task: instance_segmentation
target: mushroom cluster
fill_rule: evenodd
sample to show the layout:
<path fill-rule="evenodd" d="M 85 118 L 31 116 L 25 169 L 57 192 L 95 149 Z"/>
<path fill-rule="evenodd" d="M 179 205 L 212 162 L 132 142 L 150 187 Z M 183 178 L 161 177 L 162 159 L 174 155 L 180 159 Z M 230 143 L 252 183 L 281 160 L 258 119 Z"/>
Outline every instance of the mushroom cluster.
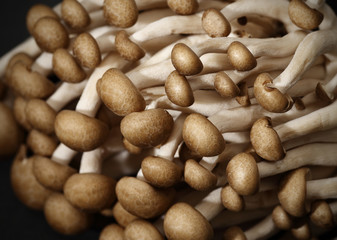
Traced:
<path fill-rule="evenodd" d="M 328 233 L 337 223 L 337 18 L 332 8 L 323 0 L 239 0 L 235 1 L 207 0 L 64 0 L 53 9 L 40 3 L 27 11 L 26 24 L 31 37 L 0 58 L 0 121 L 0 155 L 16 155 L 10 171 L 13 190 L 20 201 L 30 208 L 43 211 L 46 221 L 55 231 L 67 235 L 74 235 L 89 229 L 95 222 L 95 216 L 103 216 L 111 220 L 100 232 L 100 240 L 115 239 L 185 239 L 258 239 L 278 236 L 308 239 Z"/>

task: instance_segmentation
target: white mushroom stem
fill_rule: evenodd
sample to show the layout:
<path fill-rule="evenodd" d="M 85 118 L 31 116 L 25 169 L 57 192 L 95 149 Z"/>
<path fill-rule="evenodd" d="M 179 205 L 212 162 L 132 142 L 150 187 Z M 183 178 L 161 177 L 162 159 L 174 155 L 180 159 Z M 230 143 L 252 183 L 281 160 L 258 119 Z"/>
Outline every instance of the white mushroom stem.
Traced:
<path fill-rule="evenodd" d="M 60 143 L 58 147 L 56 148 L 51 157 L 51 160 L 56 162 L 62 165 L 69 165 L 69 164 L 73 158 L 77 153 L 78 152 L 74 150 L 61 143 Z"/>
<path fill-rule="evenodd" d="M 217 188 L 211 192 L 199 203 L 195 206 L 196 211 L 197 210 L 209 221 L 211 220 L 219 214 L 224 208 L 221 201 L 221 188 Z"/>
<path fill-rule="evenodd" d="M 276 19 L 280 21 L 284 24 L 287 31 L 291 32 L 298 29 L 291 21 L 288 14 L 288 6 L 289 2 L 285 0 L 263 0 L 253 1 L 245 0 L 243 1 L 236 1 L 222 9 L 221 12 L 229 21 L 236 19 L 243 16 L 254 15 L 260 15 L 265 16 Z"/>
<path fill-rule="evenodd" d="M 303 40 L 299 45 L 295 53 L 293 58 L 286 69 L 274 80 L 271 86 L 276 88 L 283 93 L 286 93 L 289 88 L 295 84 L 306 70 L 311 67 L 316 58 L 321 55 L 328 52 L 334 52 L 337 50 L 336 45 L 337 47 L 337 28 L 329 30 L 322 30 L 310 33 Z M 306 51 L 307 49 L 311 49 L 311 51 Z"/>
<path fill-rule="evenodd" d="M 322 199 L 337 198 L 337 177 L 332 177 L 330 178 L 329 178 L 314 180 L 307 181 L 307 186 L 306 184 L 307 190 L 307 196 L 306 194 L 307 199 Z"/>
<path fill-rule="evenodd" d="M 272 236 L 278 232 L 279 230 L 273 222 L 271 214 L 269 215 L 258 223 L 244 232 L 245 235 L 248 240 L 253 239 L 268 238 Z"/>

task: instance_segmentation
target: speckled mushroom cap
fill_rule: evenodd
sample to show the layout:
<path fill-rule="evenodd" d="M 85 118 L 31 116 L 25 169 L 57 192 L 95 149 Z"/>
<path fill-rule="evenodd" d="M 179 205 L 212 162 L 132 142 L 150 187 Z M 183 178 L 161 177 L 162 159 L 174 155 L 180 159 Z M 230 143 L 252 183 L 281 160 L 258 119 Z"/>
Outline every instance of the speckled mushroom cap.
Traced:
<path fill-rule="evenodd" d="M 22 62 L 23 64 L 29 68 L 30 68 L 34 61 L 34 59 L 27 54 L 23 52 L 19 52 L 19 53 L 13 55 L 9 61 L 8 61 L 5 72 L 5 82 L 10 85 L 10 80 L 13 66 L 18 62 Z"/>
<path fill-rule="evenodd" d="M 53 17 L 47 17 L 49 16 L 41 18 L 35 23 L 33 30 L 33 34 L 32 34 L 36 42 L 41 49 L 47 52 L 51 52 L 52 53 L 59 48 L 67 48 L 70 42 L 67 30 L 65 28 L 61 23 L 61 22 Z"/>
<path fill-rule="evenodd" d="M 11 155 L 15 153 L 19 148 L 19 147 L 22 142 L 23 138 L 23 134 L 16 121 L 14 115 L 13 111 L 6 105 L 4 103 L 0 102 L 0 124 L 1 122 L 0 131 L 0 156 L 7 155 Z"/>
<path fill-rule="evenodd" d="M 293 223 L 293 220 L 291 216 L 279 205 L 277 205 L 273 210 L 272 215 L 272 219 L 274 223 L 277 227 L 278 228 L 282 230 L 288 230 L 292 227 Z"/>
<path fill-rule="evenodd" d="M 184 169 L 184 179 L 187 184 L 194 189 L 200 191 L 205 191 L 210 190 L 215 187 L 215 186 L 217 182 L 217 177 L 211 172 L 207 169 L 200 165 L 199 163 L 192 159 L 190 159 L 186 161 Z"/>
<path fill-rule="evenodd" d="M 92 212 L 96 212 L 101 210 L 105 208 L 111 207 L 116 199 L 115 188 L 116 182 L 113 178 L 105 176 L 100 174 L 94 173 L 83 173 L 81 174 L 73 174 L 66 182 L 63 189 L 66 199 L 74 206 L 81 209 Z"/>
<path fill-rule="evenodd" d="M 256 67 L 257 63 L 255 58 L 245 45 L 238 41 L 233 41 L 229 46 L 227 52 L 230 63 L 233 65 L 236 70 L 241 71 L 248 71 Z"/>
<path fill-rule="evenodd" d="M 46 220 L 51 227 L 56 231 L 62 234 L 67 235 L 73 235 L 78 234 L 86 230 L 91 226 L 92 222 L 92 216 L 89 214 L 76 208 L 69 203 L 66 199 L 63 194 L 59 193 L 52 193 L 48 198 L 44 206 L 44 215 Z"/>
<path fill-rule="evenodd" d="M 291 20 L 294 24 L 303 29 L 308 30 L 313 30 L 317 28 L 323 20 L 324 16 L 322 13 L 315 9 L 310 8 L 308 5 L 301 0 L 291 0 L 288 7 L 288 13 Z"/>
<path fill-rule="evenodd" d="M 240 227 L 236 226 L 231 226 L 233 227 L 229 227 L 224 233 L 223 238 L 225 240 L 234 240 L 232 239 L 239 240 L 247 240 L 247 238 L 244 233 L 242 229 Z"/>
<path fill-rule="evenodd" d="M 251 154 L 247 153 L 239 153 L 232 158 L 229 162 L 226 168 L 226 177 L 230 185 L 238 194 L 243 195 L 251 195 L 257 192 L 259 188 L 259 178 L 260 180 L 257 164 L 254 158 Z"/>
<path fill-rule="evenodd" d="M 277 88 L 268 87 L 268 84 L 270 84 L 273 82 L 271 76 L 267 73 L 262 73 L 257 76 L 257 77 L 254 83 L 254 95 L 259 104 L 265 109 L 271 112 L 281 113 L 287 111 L 291 108 L 293 104 L 293 100 L 290 96 L 286 94 L 282 94 Z"/>
<path fill-rule="evenodd" d="M 43 186 L 54 191 L 63 191 L 63 188 L 65 183 L 69 177 L 77 172 L 74 168 L 71 167 L 66 165 L 62 165 L 45 157 L 39 156 L 34 156 L 33 159 L 33 171 L 36 178 Z"/>
<path fill-rule="evenodd" d="M 27 118 L 25 108 L 26 110 L 27 100 L 20 96 L 17 96 L 14 101 L 13 106 L 13 112 L 15 119 L 19 125 L 25 129 L 25 130 L 29 131 L 33 128 L 32 127 L 28 121 Z"/>
<path fill-rule="evenodd" d="M 165 188 L 173 186 L 182 180 L 182 169 L 176 164 L 172 161 L 162 158 L 153 156 L 149 156 L 144 158 L 142 162 L 141 167 L 143 174 L 146 180 L 152 185 L 156 187 Z"/>
<path fill-rule="evenodd" d="M 224 37 L 228 36 L 231 32 L 231 26 L 230 24 L 224 15 L 218 10 L 214 8 L 210 8 L 210 9 L 205 10 L 202 16 L 202 26 L 205 31 L 209 36 L 213 38 L 218 37 Z"/>
<path fill-rule="evenodd" d="M 272 161 L 276 161 L 284 158 L 285 155 L 285 151 L 282 145 L 282 143 L 276 131 L 272 127 L 271 119 L 268 117 L 263 117 L 254 122 L 250 132 L 250 137 L 252 145 L 256 152 L 259 156 L 266 160 Z"/>
<path fill-rule="evenodd" d="M 103 102 L 109 110 L 120 116 L 125 116 L 133 112 L 139 112 L 144 110 L 146 106 L 145 100 L 138 90 L 129 78 L 119 69 L 111 68 L 104 73 L 100 81 L 98 89 L 99 94 Z"/>
<path fill-rule="evenodd" d="M 190 205 L 186 203 L 179 202 L 173 205 L 166 213 L 164 220 L 164 231 L 167 238 L 171 240 L 185 239 L 186 240 L 207 239 L 212 240 L 214 235 L 213 230 L 210 224 L 204 216 Z"/>
<path fill-rule="evenodd" d="M 100 240 L 125 240 L 124 237 L 124 228 L 120 226 L 117 224 L 112 223 L 104 227 L 100 234 L 99 239 Z"/>
<path fill-rule="evenodd" d="M 112 215 L 118 224 L 124 228 L 133 221 L 139 218 L 125 210 L 123 206 L 121 205 L 119 201 L 117 201 L 113 207 L 112 210 Z"/>
<path fill-rule="evenodd" d="M 44 76 L 38 73 L 39 72 L 34 72 L 30 71 L 29 67 L 20 61 L 20 62 L 15 63 L 13 67 L 12 66 L 12 71 L 10 81 L 10 85 L 14 91 L 20 95 L 26 98 L 46 98 L 50 96 L 54 91 L 56 87 L 51 81 Z"/>
<path fill-rule="evenodd" d="M 101 121 L 95 118 L 91 118 L 81 113 L 69 110 L 63 110 L 57 114 L 55 121 L 55 133 L 56 135 L 62 143 L 75 150 L 83 152 L 84 151 L 89 151 L 94 149 L 101 145 L 104 142 L 108 135 L 108 126 Z"/>
<path fill-rule="evenodd" d="M 191 114 L 185 119 L 183 127 L 183 133 L 182 131 L 184 141 L 189 149 L 198 154 L 202 156 L 214 156 L 220 154 L 224 150 L 225 146 L 225 141 L 222 135 L 216 127 L 205 117 L 200 114 L 195 113 Z"/>
<path fill-rule="evenodd" d="M 316 200 L 311 204 L 310 217 L 311 222 L 315 224 L 317 226 L 324 229 L 328 229 L 334 226 L 334 217 L 331 209 L 327 201 L 325 200 Z"/>
<path fill-rule="evenodd" d="M 119 27 L 124 28 L 130 27 L 135 24 L 138 18 L 138 11 L 137 6 L 134 0 L 105 0 L 104 3 L 103 7 L 104 17 L 107 23 L 111 25 Z"/>
<path fill-rule="evenodd" d="M 26 140 L 26 143 L 29 149 L 36 155 L 45 156 L 45 157 L 49 157 L 51 156 L 58 145 L 58 141 L 55 136 L 50 136 L 39 131 L 35 129 L 34 129 L 29 132 L 29 133 Z"/>
<path fill-rule="evenodd" d="M 120 126 L 121 132 L 124 137 L 131 143 L 136 146 L 141 147 L 154 147 L 164 143 L 167 139 L 173 128 L 174 122 L 172 117 L 166 110 L 157 108 L 158 109 L 151 109 L 140 112 L 134 112 L 129 114 L 122 119 Z"/>
<path fill-rule="evenodd" d="M 171 60 L 173 65 L 178 72 L 179 74 L 187 76 L 193 75 L 197 74 L 201 72 L 203 68 L 203 65 L 201 61 L 197 55 L 193 52 L 193 50 L 183 43 L 179 43 L 175 44 L 171 52 Z"/>
<path fill-rule="evenodd" d="M 33 158 L 26 158 L 26 153 L 27 149 L 25 145 L 21 145 L 21 146 L 11 166 L 10 177 L 12 188 L 17 198 L 26 206 L 32 209 L 38 210 L 42 210 L 46 201 L 48 197 L 52 192 L 39 183 L 35 177 L 33 173 Z"/>
<path fill-rule="evenodd" d="M 123 177 L 117 182 L 116 189 L 117 198 L 123 208 L 132 214 L 145 219 L 148 219 L 156 217 L 164 213 L 171 205 L 174 199 L 175 194 L 175 190 L 173 188 L 161 189 L 156 188 L 145 182 L 133 177 Z"/>
<path fill-rule="evenodd" d="M 245 206 L 245 203 L 243 197 L 236 192 L 229 184 L 227 184 L 222 188 L 221 193 L 221 201 L 225 208 L 231 211 L 233 211 L 238 212 L 243 210 Z"/>
<path fill-rule="evenodd" d="M 115 41 L 115 45 L 116 49 L 121 56 L 125 59 L 132 62 L 137 61 L 144 57 L 145 55 L 145 51 L 137 44 L 129 39 L 129 36 L 126 31 L 122 30 L 116 34 Z"/>
<path fill-rule="evenodd" d="M 33 30 L 35 25 L 38 20 L 44 17 L 51 17 L 57 20 L 59 20 L 59 18 L 57 14 L 53 11 L 53 9 L 46 5 L 42 4 L 35 4 L 29 9 L 26 15 L 26 25 L 28 30 L 30 34 L 33 34 Z"/>
<path fill-rule="evenodd" d="M 131 223 L 126 226 L 124 233 L 124 239 L 127 240 L 145 240 L 149 239 L 154 240 L 164 240 L 164 238 L 153 224 L 145 220 L 139 219 L 132 221 Z"/>
<path fill-rule="evenodd" d="M 175 0 L 167 0 L 167 4 L 171 10 L 177 14 L 182 15 L 189 15 L 193 14 L 197 11 L 199 6 L 198 1 L 194 0 L 187 0 L 183 1 Z"/>
<path fill-rule="evenodd" d="M 232 98 L 238 96 L 240 92 L 240 90 L 239 88 L 228 75 L 224 72 L 218 72 L 215 77 L 214 84 L 215 89 L 222 97 L 227 98 Z"/>
<path fill-rule="evenodd" d="M 299 217 L 303 216 L 307 211 L 305 206 L 306 194 L 306 180 L 307 174 L 310 169 L 303 167 L 290 172 L 283 178 L 279 187 L 278 198 L 283 209 L 292 216 Z"/>
<path fill-rule="evenodd" d="M 61 12 L 62 18 L 65 22 L 70 28 L 78 31 L 88 26 L 91 22 L 90 16 L 83 6 L 76 0 L 63 0 L 61 6 Z"/>

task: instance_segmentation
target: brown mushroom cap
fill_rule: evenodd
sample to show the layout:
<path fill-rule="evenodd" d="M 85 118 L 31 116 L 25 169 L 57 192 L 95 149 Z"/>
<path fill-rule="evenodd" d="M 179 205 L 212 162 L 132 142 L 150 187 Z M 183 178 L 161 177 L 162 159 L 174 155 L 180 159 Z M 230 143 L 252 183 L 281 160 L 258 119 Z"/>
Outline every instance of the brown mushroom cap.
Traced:
<path fill-rule="evenodd" d="M 236 101 L 242 106 L 246 106 L 245 107 L 252 105 L 251 104 L 249 96 L 248 84 L 244 81 L 241 81 L 238 85 L 239 90 L 239 94 L 235 97 Z"/>
<path fill-rule="evenodd" d="M 53 70 L 56 76 L 61 80 L 65 82 L 73 83 L 77 83 L 80 82 L 86 78 L 86 74 L 82 68 L 79 65 L 70 53 L 65 49 L 60 48 L 55 51 L 53 55 L 53 63 L 52 61 L 53 66 Z"/>
<path fill-rule="evenodd" d="M 239 88 L 228 75 L 224 72 L 220 72 L 215 75 L 214 85 L 215 89 L 222 97 L 227 98 L 231 98 L 235 97 L 240 94 L 240 90 Z"/>
<path fill-rule="evenodd" d="M 61 10 L 62 18 L 68 26 L 72 29 L 76 30 L 80 30 L 86 27 L 90 24 L 91 20 L 89 15 L 88 13 L 82 5 L 76 0 L 63 0 L 61 6 Z"/>
<path fill-rule="evenodd" d="M 201 61 L 197 55 L 193 52 L 191 48 L 189 48 L 186 44 L 182 43 L 177 43 L 173 48 L 171 54 L 171 60 L 173 65 L 178 72 L 182 75 L 188 76 L 197 74 L 201 72 L 203 68 L 203 65 Z"/>
<path fill-rule="evenodd" d="M 123 145 L 126 150 L 130 153 L 133 154 L 140 154 L 142 152 L 142 148 L 139 147 L 132 144 L 125 138 L 123 138 Z"/>
<path fill-rule="evenodd" d="M 253 125 L 250 132 L 250 137 L 252 145 L 259 156 L 266 160 L 272 161 L 276 161 L 284 158 L 285 154 L 285 151 L 282 145 L 282 143 L 276 131 L 272 127 L 271 119 L 268 117 L 264 117 L 257 120 Z"/>
<path fill-rule="evenodd" d="M 293 228 L 291 230 L 292 235 L 296 238 L 294 239 L 311 239 L 311 231 L 308 223 L 306 222 L 304 222 L 300 224 L 300 225 Z"/>
<path fill-rule="evenodd" d="M 236 226 L 231 226 L 233 227 L 229 227 L 224 233 L 223 240 L 247 240 L 247 238 L 244 233 L 242 229 L 241 228 Z"/>
<path fill-rule="evenodd" d="M 196 10 L 197 12 L 199 6 L 198 1 L 194 0 L 187 0 L 183 1 L 177 0 L 167 0 L 167 3 L 170 9 L 177 14 L 182 15 L 190 15 L 196 13 Z"/>
<path fill-rule="evenodd" d="M 279 189 L 278 194 L 278 198 L 283 209 L 292 216 L 299 217 L 303 216 L 306 212 L 305 204 L 306 196 L 306 177 L 309 170 L 308 168 L 300 168 L 295 170 L 294 170 L 287 174 L 282 180 Z"/>
<path fill-rule="evenodd" d="M 154 147 L 165 142 L 170 134 L 173 127 L 174 123 L 172 116 L 165 110 L 157 108 L 158 109 L 153 109 L 147 110 L 140 112 L 134 112 L 129 114 L 122 119 L 120 126 L 122 135 L 131 143 L 136 146 L 141 147 Z"/>
<path fill-rule="evenodd" d="M 164 213 L 171 205 L 174 199 L 175 194 L 175 190 L 172 188 L 162 189 L 158 189 L 143 181 L 137 179 L 133 177 L 122 177 L 117 183 L 116 188 L 116 192 L 118 200 L 121 204 L 123 208 L 132 214 L 145 219 L 153 218 L 158 216 Z"/>
<path fill-rule="evenodd" d="M 310 218 L 311 222 L 315 224 L 317 226 L 324 229 L 328 229 L 332 227 L 334 224 L 334 219 L 332 211 L 328 203 L 324 200 L 317 200 L 313 202 L 311 206 Z"/>
<path fill-rule="evenodd" d="M 89 151 L 94 149 L 101 145 L 104 142 L 108 135 L 108 126 L 100 120 L 93 118 L 87 116 L 78 112 L 67 110 L 63 110 L 57 114 L 55 121 L 55 132 L 60 141 L 69 147 L 77 151 Z"/>
<path fill-rule="evenodd" d="M 23 64 L 29 68 L 30 68 L 34 61 L 34 59 L 25 53 L 24 52 L 20 52 L 10 57 L 12 58 L 8 61 L 5 72 L 5 79 L 6 83 L 10 85 L 11 84 L 10 80 L 13 66 L 18 62 L 22 62 Z"/>
<path fill-rule="evenodd" d="M 138 217 L 130 213 L 123 208 L 123 207 L 118 200 L 113 207 L 112 210 L 112 214 L 114 218 L 119 225 L 123 227 L 125 227 L 133 221 L 137 219 L 138 219 Z"/>
<path fill-rule="evenodd" d="M 127 240 L 145 240 L 149 239 L 154 240 L 164 240 L 163 236 L 160 233 L 156 228 L 156 227 L 149 222 L 141 219 L 137 219 L 127 225 L 124 231 L 124 239 Z"/>
<path fill-rule="evenodd" d="M 34 156 L 33 159 L 33 171 L 36 178 L 43 186 L 49 189 L 56 191 L 62 191 L 65 183 L 69 177 L 77 172 L 74 168 L 70 167 L 71 166 L 62 165 L 45 157 L 39 156 Z"/>
<path fill-rule="evenodd" d="M 143 49 L 137 44 L 133 42 L 129 39 L 129 36 L 126 31 L 122 30 L 117 33 L 115 39 L 115 46 L 118 53 L 125 59 L 132 62 L 137 61 L 145 56 L 145 53 Z"/>
<path fill-rule="evenodd" d="M 213 38 L 218 37 L 225 37 L 229 35 L 231 31 L 231 26 L 227 19 L 226 18 L 219 10 L 212 8 L 205 10 L 202 16 L 202 26 L 205 31 L 209 36 Z"/>
<path fill-rule="evenodd" d="M 144 176 L 147 181 L 152 185 L 156 187 L 164 188 L 171 187 L 181 181 L 182 177 L 182 169 L 176 164 L 172 161 L 158 157 L 148 156 L 142 161 L 141 168 Z"/>
<path fill-rule="evenodd" d="M 241 71 L 248 71 L 256 67 L 257 63 L 255 58 L 252 54 L 247 47 L 240 42 L 236 41 L 233 41 L 229 46 L 227 51 L 230 63 L 233 65 L 236 70 Z"/>
<path fill-rule="evenodd" d="M 317 28 L 323 20 L 324 16 L 322 13 L 315 9 L 310 8 L 310 7 L 301 0 L 291 0 L 288 6 L 288 13 L 291 20 L 294 24 L 303 29 L 308 30 L 313 30 Z"/>
<path fill-rule="evenodd" d="M 110 177 L 95 173 L 83 173 L 81 174 L 74 174 L 68 178 L 64 186 L 64 192 L 65 196 L 70 203 L 76 207 L 84 210 L 89 211 L 95 212 L 111 206 L 116 199 L 115 191 L 116 181 Z"/>
<path fill-rule="evenodd" d="M 227 184 L 222 188 L 221 193 L 221 200 L 224 207 L 231 211 L 233 211 L 238 212 L 243 210 L 245 206 L 245 203 L 242 196 L 241 196 L 228 184 Z"/>
<path fill-rule="evenodd" d="M 110 224 L 106 226 L 105 226 L 101 232 L 99 238 L 99 240 L 124 240 L 124 229 L 120 226 L 116 224 Z"/>
<path fill-rule="evenodd" d="M 213 230 L 210 224 L 204 216 L 190 205 L 186 203 L 179 202 L 173 205 L 167 212 L 164 219 L 164 228 L 165 234 L 168 239 L 175 240 L 182 239 L 186 240 L 207 239 L 212 240 L 214 235 Z"/>
<path fill-rule="evenodd" d="M 138 11 L 137 6 L 134 0 L 105 0 L 104 2 L 103 9 L 104 17 L 106 21 L 109 25 L 112 25 L 123 28 L 126 28 L 130 27 L 135 24 L 138 18 Z"/>
<path fill-rule="evenodd" d="M 27 145 L 32 151 L 35 155 L 46 156 L 44 157 L 49 157 L 51 156 L 58 145 L 58 143 L 57 139 L 51 136 L 45 134 L 37 130 L 33 129 L 29 133 L 26 140 L 27 144 Z"/>
<path fill-rule="evenodd" d="M 26 116 L 28 121 L 32 127 L 44 133 L 48 134 L 52 134 L 54 131 L 54 125 L 55 119 L 57 114 L 54 109 L 49 106 L 46 102 L 46 101 L 39 99 L 31 99 L 27 102 L 26 109 Z"/>
<path fill-rule="evenodd" d="M 168 98 L 171 102 L 179 106 L 186 107 L 191 106 L 194 102 L 194 100 L 193 91 L 190 85 L 185 76 L 180 74 L 175 70 L 168 76 L 165 82 L 165 91 Z"/>
<path fill-rule="evenodd" d="M 26 146 L 22 145 L 19 150 L 12 164 L 10 172 L 10 177 L 12 188 L 17 198 L 26 206 L 32 209 L 38 210 L 42 210 L 44 206 L 45 202 L 48 197 L 52 192 L 40 184 L 36 179 L 33 173 L 33 158 L 26 158 Z"/>
<path fill-rule="evenodd" d="M 14 101 L 13 106 L 13 111 L 15 119 L 21 127 L 22 126 L 25 130 L 29 131 L 33 128 L 32 127 L 28 121 L 26 115 L 26 111 L 25 111 L 27 103 L 27 101 L 23 98 L 19 96 L 17 96 Z"/>
<path fill-rule="evenodd" d="M 69 44 L 69 38 L 68 33 L 64 26 L 56 19 L 52 17 L 44 17 L 40 19 L 39 19 L 34 26 L 33 31 L 33 36 L 36 42 L 41 49 L 47 52 L 53 52 L 59 48 L 67 48 Z"/>
<path fill-rule="evenodd" d="M 80 210 L 71 205 L 66 199 L 63 194 L 59 193 L 53 193 L 47 198 L 44 208 L 44 212 L 45 218 L 49 225 L 56 231 L 62 234 L 67 235 L 73 235 L 78 234 L 88 229 L 92 222 L 91 215 Z"/>
<path fill-rule="evenodd" d="M 27 66 L 22 62 L 17 62 L 13 67 L 10 81 L 10 85 L 13 89 L 16 92 L 20 95 L 27 98 L 47 98 L 53 93 L 55 89 L 55 85 L 49 80 L 44 76 L 36 72 L 31 72 Z"/>
<path fill-rule="evenodd" d="M 257 164 L 254 158 L 251 154 L 242 152 L 236 155 L 230 160 L 227 166 L 226 171 L 226 176 L 229 184 L 238 194 L 243 195 L 251 195 L 257 192 L 259 188 L 259 178 L 260 180 Z"/>
<path fill-rule="evenodd" d="M 106 71 L 99 82 L 99 88 L 98 92 L 104 104 L 114 113 L 120 116 L 125 116 L 133 112 L 137 112 L 145 110 L 146 104 L 144 98 L 132 82 L 121 70 L 112 68 Z"/>
<path fill-rule="evenodd" d="M 90 69 L 93 69 L 100 64 L 101 60 L 101 54 L 97 41 L 88 33 L 84 32 L 84 33 L 79 34 L 74 41 L 73 46 L 72 44 L 73 52 L 75 57 L 79 62 L 81 66 L 86 67 Z"/>
<path fill-rule="evenodd" d="M 273 112 L 280 113 L 288 111 L 288 110 L 292 108 L 293 102 L 292 98 L 288 95 L 287 94 L 283 94 L 276 88 L 268 87 L 268 83 L 269 84 L 273 82 L 271 76 L 267 73 L 262 73 L 257 76 L 257 77 L 254 83 L 254 95 L 256 99 L 261 106 L 268 111 Z"/>
<path fill-rule="evenodd" d="M 185 163 L 187 160 L 192 159 L 197 160 L 195 161 L 200 161 L 202 158 L 202 156 L 201 156 L 197 153 L 188 148 L 185 142 L 183 142 L 180 147 L 179 152 L 179 158 L 181 162 Z"/>
<path fill-rule="evenodd" d="M 26 17 L 26 22 L 27 28 L 29 32 L 32 36 L 33 32 L 33 30 L 35 25 L 38 20 L 44 17 L 51 17 L 57 20 L 59 20 L 59 19 L 58 15 L 54 12 L 52 8 L 46 5 L 42 4 L 34 4 L 28 11 Z"/>
<path fill-rule="evenodd" d="M 22 131 L 19 127 L 15 119 L 13 111 L 7 106 L 4 103 L 0 102 L 0 152 L 0 156 L 7 155 L 11 155 L 15 153 L 18 149 L 23 139 L 23 135 Z"/>
<path fill-rule="evenodd" d="M 192 159 L 190 159 L 186 161 L 184 169 L 184 179 L 187 184 L 194 189 L 198 191 L 205 191 L 210 190 L 215 187 L 215 186 L 217 182 L 217 177 L 211 172 L 207 169 L 200 165 L 199 163 Z"/>
<path fill-rule="evenodd" d="M 198 154 L 202 156 L 214 156 L 220 154 L 225 148 L 225 141 L 222 135 L 216 127 L 205 117 L 200 114 L 193 113 L 186 118 L 184 122 L 182 135 L 185 143 L 186 143 L 187 147 Z"/>
<path fill-rule="evenodd" d="M 277 228 L 281 229 L 282 230 L 288 230 L 292 227 L 293 223 L 291 216 L 281 207 L 283 206 L 277 205 L 273 210 L 272 215 L 272 219 Z"/>

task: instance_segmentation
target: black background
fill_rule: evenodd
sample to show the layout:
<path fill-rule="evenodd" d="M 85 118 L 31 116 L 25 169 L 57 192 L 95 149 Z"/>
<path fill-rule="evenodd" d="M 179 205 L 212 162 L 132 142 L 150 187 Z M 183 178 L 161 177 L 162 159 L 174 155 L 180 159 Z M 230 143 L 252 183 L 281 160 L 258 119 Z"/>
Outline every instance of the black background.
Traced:
<path fill-rule="evenodd" d="M 11 159 L 1 159 L 0 162 L 0 239 L 7 240 L 33 239 L 37 240 L 42 239 L 56 240 L 69 239 L 83 239 L 81 240 L 90 239 L 98 239 L 99 233 L 99 227 L 90 230 L 81 235 L 73 236 L 64 236 L 57 233 L 51 229 L 45 220 L 42 212 L 34 211 L 29 209 L 19 202 L 12 192 L 9 179 L 9 172 L 11 161 Z M 1 28 L 0 39 L 0 56 L 1 56 L 27 38 L 29 35 L 25 25 L 25 19 L 26 13 L 29 7 L 37 3 L 41 3 L 53 6 L 62 1 L 56 0 L 5 0 L 0 2 L 0 24 Z M 336 1 L 331 0 L 327 3 L 336 5 Z M 336 10 L 336 6 L 333 6 Z"/>

